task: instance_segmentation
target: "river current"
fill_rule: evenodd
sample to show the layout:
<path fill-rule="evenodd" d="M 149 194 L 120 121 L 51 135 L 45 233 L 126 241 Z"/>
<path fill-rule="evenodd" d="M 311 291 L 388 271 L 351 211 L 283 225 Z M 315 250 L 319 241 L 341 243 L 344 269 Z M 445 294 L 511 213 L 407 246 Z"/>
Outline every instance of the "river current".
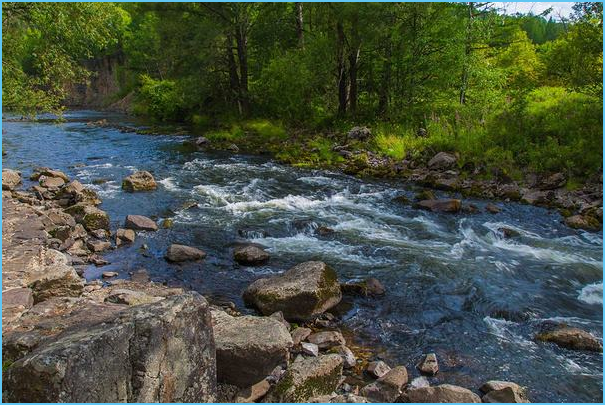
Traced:
<path fill-rule="evenodd" d="M 503 210 L 496 215 L 483 212 L 488 200 L 472 200 L 480 209 L 480 214 L 438 214 L 421 211 L 392 200 L 402 194 L 411 199 L 419 188 L 409 183 L 360 179 L 329 171 L 301 169 L 277 164 L 268 156 L 250 156 L 230 153 L 186 151 L 181 145 L 190 135 L 145 135 L 86 125 L 88 121 L 103 118 L 120 123 L 129 123 L 129 118 L 90 111 L 67 112 L 64 123 L 41 119 L 37 122 L 3 121 L 3 167 L 20 170 L 27 178 L 35 166 L 57 168 L 98 192 L 103 201 L 101 207 L 111 216 L 114 231 L 128 214 L 142 214 L 158 220 L 173 219 L 173 228 L 139 234 L 135 244 L 105 254 L 111 265 L 86 269 L 87 279 L 99 278 L 101 271 L 118 271 L 124 279 L 132 271 L 145 267 L 153 280 L 193 289 L 214 299 L 232 301 L 243 308 L 241 293 L 252 280 L 282 271 L 301 261 L 323 260 L 334 268 L 342 281 L 376 277 L 388 288 L 384 298 L 346 298 L 336 311 L 353 335 L 356 344 L 370 347 L 390 365 L 404 364 L 413 376 L 419 375 L 414 366 L 424 353 L 436 352 L 440 365 L 439 375 L 430 379 L 432 384 L 453 383 L 475 390 L 484 382 L 493 379 L 514 381 L 528 387 L 531 402 L 603 402 L 603 354 L 571 351 L 533 341 L 533 336 L 544 320 L 554 320 L 585 329 L 602 339 L 603 320 L 603 234 L 568 229 L 557 212 L 515 203 L 496 202 Z M 232 261 L 232 244 L 246 240 L 266 246 L 272 259 L 263 267 L 242 267 Z M 202 263 L 176 265 L 167 263 L 162 256 L 170 242 L 197 246 L 209 254 Z M 155 192 L 129 194 L 120 190 L 121 179 L 137 170 L 149 170 L 159 182 Z M 521 236 L 505 239 L 497 229 L 504 226 L 516 230 Z M 336 232 L 320 237 L 315 231 L 320 225 L 332 228 Z"/>

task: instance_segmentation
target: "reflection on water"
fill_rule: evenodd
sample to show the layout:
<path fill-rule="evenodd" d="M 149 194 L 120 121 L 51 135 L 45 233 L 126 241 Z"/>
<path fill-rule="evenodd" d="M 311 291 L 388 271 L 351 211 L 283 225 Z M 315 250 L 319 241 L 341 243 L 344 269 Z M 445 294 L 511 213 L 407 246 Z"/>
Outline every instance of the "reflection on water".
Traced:
<path fill-rule="evenodd" d="M 386 285 L 389 294 L 377 300 L 355 299 L 340 308 L 346 326 L 354 330 L 358 342 L 380 346 L 381 355 L 391 363 L 405 364 L 413 375 L 415 362 L 425 351 L 437 352 L 441 370 L 431 383 L 454 383 L 475 389 L 488 379 L 512 380 L 529 387 L 532 401 L 602 401 L 602 355 L 569 351 L 532 341 L 533 335 L 543 321 L 555 319 L 602 336 L 602 233 L 589 233 L 564 227 L 558 214 L 539 208 L 503 202 L 501 214 L 443 215 L 420 211 L 393 201 L 399 194 L 412 198 L 416 190 L 411 185 L 392 182 L 366 181 L 327 171 L 302 170 L 277 164 L 265 158 L 217 153 L 184 153 L 179 146 L 186 137 L 140 135 L 84 125 L 88 119 L 99 119 L 99 112 L 68 113 L 66 123 L 4 122 L 3 146 L 8 153 L 2 164 L 28 174 L 39 164 L 60 169 L 98 191 L 116 229 L 127 214 L 140 214 L 158 218 L 172 217 L 175 226 L 150 234 L 141 234 L 133 246 L 108 253 L 109 267 L 127 277 L 128 272 L 144 266 L 155 280 L 183 285 L 210 296 L 233 300 L 241 306 L 241 292 L 255 278 L 287 269 L 290 265 L 307 260 L 323 260 L 334 267 L 342 280 L 376 276 Z M 231 259 L 231 245 L 242 238 L 262 244 L 273 254 L 268 265 L 258 268 L 238 267 Z M 162 259 L 166 246 L 174 241 L 201 247 L 210 254 L 202 264 L 170 265 Z M 121 178 L 139 169 L 152 171 L 160 187 L 153 193 L 128 194 L 120 191 Z M 520 236 L 505 240 L 499 230 L 502 226 L 516 230 Z M 321 237 L 316 231 L 319 226 L 332 228 L 334 232 Z M 100 270 L 93 267 L 86 273 L 90 279 L 98 276 Z M 487 201 L 472 201 L 481 208 Z"/>

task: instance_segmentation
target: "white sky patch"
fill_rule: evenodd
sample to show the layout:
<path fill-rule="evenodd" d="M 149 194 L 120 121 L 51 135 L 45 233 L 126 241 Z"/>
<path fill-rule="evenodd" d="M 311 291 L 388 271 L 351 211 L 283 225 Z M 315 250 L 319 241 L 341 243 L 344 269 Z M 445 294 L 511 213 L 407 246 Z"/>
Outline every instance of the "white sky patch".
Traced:
<path fill-rule="evenodd" d="M 521 13 L 525 14 L 530 13 L 537 15 L 547 9 L 552 7 L 552 12 L 546 17 L 553 17 L 554 19 L 569 18 L 573 11 L 572 8 L 575 2 L 496 2 L 493 4 L 507 14 L 511 15 L 517 13 Z"/>

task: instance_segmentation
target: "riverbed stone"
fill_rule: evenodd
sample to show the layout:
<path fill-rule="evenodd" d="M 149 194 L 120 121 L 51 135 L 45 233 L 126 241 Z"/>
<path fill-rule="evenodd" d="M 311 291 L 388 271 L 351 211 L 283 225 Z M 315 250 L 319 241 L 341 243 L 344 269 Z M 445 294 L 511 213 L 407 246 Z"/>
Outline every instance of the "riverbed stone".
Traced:
<path fill-rule="evenodd" d="M 347 344 L 343 336 L 340 332 L 336 331 L 322 331 L 320 332 L 314 333 L 307 337 L 307 341 L 311 343 L 315 344 L 321 349 L 328 349 L 337 346 Z"/>
<path fill-rule="evenodd" d="M 95 253 L 102 252 L 111 248 L 111 243 L 107 241 L 97 240 L 89 240 L 86 245 L 90 251 Z"/>
<path fill-rule="evenodd" d="M 16 361 L 5 370 L 3 388 L 6 400 L 10 402 L 212 402 L 216 400 L 216 391 L 214 345 L 207 302 L 197 293 L 188 293 L 165 299 L 156 303 L 127 308 L 121 311 L 118 316 L 79 322 L 38 346 L 24 357 Z"/>
<path fill-rule="evenodd" d="M 344 294 L 353 295 L 357 295 L 365 297 L 372 296 L 379 296 L 385 294 L 385 288 L 379 280 L 373 277 L 360 281 L 354 281 L 346 283 L 341 283 L 341 289 Z"/>
<path fill-rule="evenodd" d="M 206 253 L 199 249 L 192 247 L 184 245 L 176 244 L 171 244 L 167 250 L 165 257 L 168 261 L 177 263 L 181 262 L 196 261 L 204 259 L 206 257 Z"/>
<path fill-rule="evenodd" d="M 599 352 L 603 351 L 602 343 L 598 339 L 588 332 L 577 328 L 564 325 L 558 325 L 554 326 L 549 326 L 535 336 L 536 340 L 544 342 L 551 342 L 557 344 L 558 346 L 572 350 L 578 350 Z"/>
<path fill-rule="evenodd" d="M 317 261 L 312 261 L 299 264 L 280 275 L 269 278 L 263 278 L 255 281 L 245 290 L 243 297 L 246 304 L 257 308 L 262 313 L 267 315 L 281 310 L 285 318 L 289 321 L 309 320 L 326 311 L 339 303 L 342 297 L 339 283 L 335 271 L 324 263 Z"/>
<path fill-rule="evenodd" d="M 121 228 L 116 231 L 116 246 L 121 246 L 121 245 L 134 242 L 136 236 L 134 230 L 130 229 L 125 229 Z"/>
<path fill-rule="evenodd" d="M 302 342 L 301 345 L 301 352 L 304 354 L 316 357 L 319 355 L 319 348 L 317 344 L 306 342 Z"/>
<path fill-rule="evenodd" d="M 338 354 L 342 357 L 343 361 L 343 367 L 348 369 L 355 367 L 357 363 L 357 359 L 354 353 L 347 346 L 343 345 L 339 345 L 331 349 L 330 351 Z"/>
<path fill-rule="evenodd" d="M 580 215 L 578 214 L 565 218 L 565 224 L 570 227 L 576 229 L 581 229 L 593 231 L 601 230 L 601 225 L 598 220 L 590 216 Z"/>
<path fill-rule="evenodd" d="M 439 369 L 437 358 L 434 353 L 428 353 L 417 366 L 418 370 L 422 373 L 426 375 L 432 376 L 436 375 Z"/>
<path fill-rule="evenodd" d="M 371 375 L 372 377 L 376 378 L 380 378 L 387 374 L 391 369 L 391 367 L 387 365 L 384 361 L 379 360 L 377 361 L 373 361 L 369 363 L 366 369 L 367 373 Z"/>
<path fill-rule="evenodd" d="M 21 177 L 20 173 L 14 170 L 8 169 L 2 169 L 2 190 L 14 190 L 21 182 Z"/>
<path fill-rule="evenodd" d="M 424 200 L 417 202 L 415 206 L 418 208 L 428 210 L 434 212 L 457 213 L 461 210 L 461 200 L 457 199 L 439 199 L 437 200 Z"/>
<path fill-rule="evenodd" d="M 291 332 L 291 336 L 293 341 L 293 345 L 296 346 L 298 345 L 308 337 L 312 332 L 312 330 L 308 328 L 302 327 L 298 327 Z"/>
<path fill-rule="evenodd" d="M 212 318 L 216 348 L 218 381 L 243 387 L 247 387 L 258 382 L 271 373 L 276 366 L 287 363 L 292 342 L 291 336 L 285 326 L 278 321 L 270 317 L 244 316 L 234 317 L 221 310 L 212 310 Z"/>
<path fill-rule="evenodd" d="M 82 203 L 78 203 L 66 209 L 65 212 L 73 216 L 76 221 L 84 226 L 89 232 L 97 229 L 102 229 L 109 230 L 110 222 L 108 214 L 104 211 L 96 207 Z"/>
<path fill-rule="evenodd" d="M 337 387 L 339 383 L 342 371 L 342 358 L 336 354 L 328 354 L 315 357 L 305 358 L 292 363 L 284 375 L 268 394 L 266 398 L 267 402 L 306 402 L 311 398 L 322 395 L 327 395 L 333 392 Z"/>
<path fill-rule="evenodd" d="M 69 182 L 69 178 L 66 174 L 59 170 L 55 170 L 45 167 L 39 167 L 35 169 L 30 177 L 30 179 L 38 182 L 41 176 L 45 176 L 51 178 L 58 178 L 62 179 L 65 183 Z"/>
<path fill-rule="evenodd" d="M 478 395 L 467 389 L 458 386 L 447 384 L 442 384 L 431 387 L 419 387 L 421 388 L 408 389 L 403 398 L 405 402 L 418 403 L 481 403 L 481 399 Z"/>
<path fill-rule="evenodd" d="M 141 291 L 132 290 L 123 288 L 125 289 L 116 289 L 111 292 L 105 299 L 105 301 L 117 304 L 123 304 L 133 306 L 147 304 L 156 302 L 162 299 L 161 297 L 155 297 L 147 294 Z"/>
<path fill-rule="evenodd" d="M 125 220 L 124 228 L 131 229 L 137 231 L 157 231 L 158 229 L 156 222 L 149 218 L 141 215 L 128 215 Z"/>
<path fill-rule="evenodd" d="M 438 152 L 434 157 L 430 159 L 428 163 L 428 167 L 433 170 L 448 170 L 452 168 L 456 165 L 457 160 L 456 156 L 450 153 L 446 152 Z"/>
<path fill-rule="evenodd" d="M 495 214 L 496 214 L 502 211 L 501 210 L 498 206 L 494 205 L 496 204 L 488 203 L 485 208 L 485 209 L 488 213 Z"/>
<path fill-rule="evenodd" d="M 39 177 L 39 185 L 48 189 L 57 189 L 65 184 L 65 180 L 59 177 L 49 177 L 45 175 L 43 175 Z"/>
<path fill-rule="evenodd" d="M 487 382 L 480 387 L 480 391 L 485 394 L 482 398 L 483 403 L 529 403 L 526 389 L 513 382 L 492 380 Z"/>
<path fill-rule="evenodd" d="M 392 369 L 386 374 L 374 382 L 363 387 L 360 394 L 373 402 L 395 402 L 401 394 L 403 387 L 408 383 L 408 376 L 407 369 L 403 366 L 397 366 Z"/>
<path fill-rule="evenodd" d="M 270 256 L 268 252 L 257 246 L 253 245 L 245 245 L 236 247 L 234 251 L 234 258 L 236 262 L 242 265 L 249 266 L 254 266 L 261 265 L 265 263 L 269 260 Z"/>
<path fill-rule="evenodd" d="M 40 248 L 35 254 L 30 257 L 26 267 L 27 274 L 25 281 L 33 294 L 34 302 L 39 303 L 52 297 L 61 296 L 74 297 L 79 296 L 82 292 L 84 284 L 83 280 L 79 277 L 71 265 L 67 256 L 60 252 L 52 249 Z"/>
<path fill-rule="evenodd" d="M 122 189 L 129 192 L 147 191 L 151 191 L 157 189 L 157 185 L 151 173 L 147 171 L 137 171 L 131 175 L 124 178 L 122 182 Z"/>

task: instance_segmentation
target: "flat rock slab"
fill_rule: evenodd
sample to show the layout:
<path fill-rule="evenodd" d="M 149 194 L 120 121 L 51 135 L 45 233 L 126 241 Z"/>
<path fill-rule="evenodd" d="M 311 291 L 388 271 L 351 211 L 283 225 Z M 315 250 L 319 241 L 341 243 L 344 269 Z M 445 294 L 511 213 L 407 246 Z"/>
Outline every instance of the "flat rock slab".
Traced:
<path fill-rule="evenodd" d="M 158 229 L 156 222 L 149 218 L 141 215 L 128 215 L 125 220 L 124 228 L 139 231 L 157 231 Z M 124 234 L 120 237 L 125 236 Z"/>
<path fill-rule="evenodd" d="M 165 257 L 168 261 L 177 263 L 182 262 L 196 261 L 204 259 L 206 257 L 206 253 L 199 249 L 192 247 L 183 245 L 175 244 L 171 244 L 167 250 Z"/>

